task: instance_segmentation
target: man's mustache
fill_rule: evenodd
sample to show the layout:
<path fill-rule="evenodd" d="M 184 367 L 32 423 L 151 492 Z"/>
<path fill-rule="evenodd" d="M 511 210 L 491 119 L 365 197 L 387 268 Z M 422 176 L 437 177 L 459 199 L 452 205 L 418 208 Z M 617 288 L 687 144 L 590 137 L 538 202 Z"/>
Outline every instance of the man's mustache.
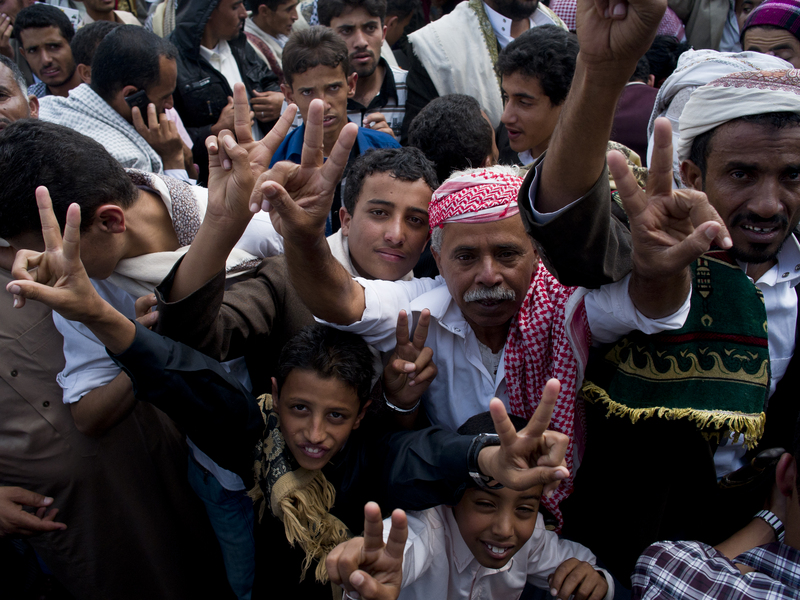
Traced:
<path fill-rule="evenodd" d="M 516 296 L 514 290 L 501 286 L 497 286 L 489 288 L 480 288 L 466 292 L 463 296 L 463 301 L 466 303 L 486 300 L 497 301 L 515 300 Z"/>

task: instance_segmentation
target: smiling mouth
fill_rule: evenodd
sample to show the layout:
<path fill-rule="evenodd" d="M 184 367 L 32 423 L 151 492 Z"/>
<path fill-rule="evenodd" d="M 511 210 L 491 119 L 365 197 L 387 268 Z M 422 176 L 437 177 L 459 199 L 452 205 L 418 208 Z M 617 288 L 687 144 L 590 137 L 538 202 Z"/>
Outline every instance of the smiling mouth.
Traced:
<path fill-rule="evenodd" d="M 495 559 L 501 559 L 506 558 L 513 548 L 513 545 L 508 545 L 498 546 L 481 541 L 488 554 Z"/>
<path fill-rule="evenodd" d="M 746 230 L 761 234 L 765 234 L 772 233 L 778 230 L 779 228 L 778 226 L 764 227 L 759 227 L 751 225 L 742 225 L 742 228 Z"/>
<path fill-rule="evenodd" d="M 315 459 L 321 458 L 328 452 L 327 448 L 320 446 L 304 445 L 298 446 L 302 452 L 309 457 Z"/>

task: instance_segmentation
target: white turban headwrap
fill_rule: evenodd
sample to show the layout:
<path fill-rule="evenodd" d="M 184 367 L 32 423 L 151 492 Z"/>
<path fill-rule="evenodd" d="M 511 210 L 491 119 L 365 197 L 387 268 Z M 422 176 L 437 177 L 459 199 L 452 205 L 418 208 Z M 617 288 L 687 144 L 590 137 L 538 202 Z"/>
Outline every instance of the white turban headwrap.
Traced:
<path fill-rule="evenodd" d="M 775 71 L 755 71 L 729 74 L 701 87 L 693 92 L 683 111 L 680 120 L 680 138 L 677 150 L 679 159 L 683 161 L 689 158 L 693 142 L 696 137 L 732 120 L 746 116 L 768 113 L 785 112 L 800 113 L 800 69 Z"/>

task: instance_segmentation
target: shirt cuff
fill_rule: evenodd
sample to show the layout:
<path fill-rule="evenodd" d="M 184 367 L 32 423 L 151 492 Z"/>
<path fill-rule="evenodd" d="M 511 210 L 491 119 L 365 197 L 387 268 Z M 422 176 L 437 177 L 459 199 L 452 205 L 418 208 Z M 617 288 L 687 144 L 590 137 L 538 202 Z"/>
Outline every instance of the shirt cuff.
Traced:
<path fill-rule="evenodd" d="M 614 597 L 615 589 L 615 585 L 613 577 L 607 570 L 600 567 L 594 566 L 595 570 L 601 573 L 604 577 L 607 583 L 608 589 L 606 594 L 602 600 L 612 600 Z"/>
<path fill-rule="evenodd" d="M 529 198 L 532 214 L 533 221 L 537 224 L 542 225 L 546 224 L 562 213 L 570 209 L 572 206 L 587 196 L 585 195 L 564 207 L 554 212 L 546 213 L 542 213 L 536 210 L 535 205 L 539 185 L 540 175 L 540 168 L 544 162 L 540 160 L 531 167 L 534 171 L 534 176 L 529 189 Z"/>

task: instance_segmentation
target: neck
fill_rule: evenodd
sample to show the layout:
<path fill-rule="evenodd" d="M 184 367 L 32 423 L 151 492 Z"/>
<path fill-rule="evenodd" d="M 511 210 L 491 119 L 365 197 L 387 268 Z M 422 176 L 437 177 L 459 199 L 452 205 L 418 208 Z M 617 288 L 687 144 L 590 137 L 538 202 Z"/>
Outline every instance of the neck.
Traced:
<path fill-rule="evenodd" d="M 484 327 L 479 326 L 467 319 L 467 320 L 475 333 L 478 340 L 483 344 L 491 349 L 492 353 L 496 354 L 502 350 L 506 342 L 510 325 L 510 321 L 500 326 Z"/>
<path fill-rule="evenodd" d="M 325 132 L 323 138 L 323 155 L 326 159 L 330 154 L 338 138 L 341 131 L 349 121 L 345 112 L 344 121 L 336 131 Z"/>
<path fill-rule="evenodd" d="M 744 268 L 746 275 L 756 282 L 768 271 L 775 265 L 777 264 L 777 259 L 773 259 L 763 263 L 745 263 Z"/>
<path fill-rule="evenodd" d="M 115 15 L 113 11 L 103 12 L 96 11 L 86 6 L 86 13 L 95 21 L 104 21 L 115 22 L 116 20 Z"/>
<path fill-rule="evenodd" d="M 208 49 L 213 49 L 219 44 L 220 38 L 211 32 L 207 26 L 204 30 L 201 40 L 201 45 Z"/>
<path fill-rule="evenodd" d="M 70 90 L 75 88 L 82 83 L 80 76 L 76 69 L 68 80 L 58 86 L 47 86 L 48 91 L 55 96 L 67 97 Z"/>
<path fill-rule="evenodd" d="M 356 84 L 356 91 L 354 96 L 354 100 L 367 107 L 369 104 L 379 92 L 384 80 L 385 74 L 385 69 L 383 65 L 379 64 L 373 74 L 365 78 L 358 77 Z"/>
<path fill-rule="evenodd" d="M 139 195 L 132 207 L 126 210 L 126 231 L 127 237 L 125 254 L 122 258 L 131 258 L 151 253 L 173 251 L 178 249 L 179 245 L 172 221 L 166 206 L 160 197 L 148 191 L 139 190 Z"/>

